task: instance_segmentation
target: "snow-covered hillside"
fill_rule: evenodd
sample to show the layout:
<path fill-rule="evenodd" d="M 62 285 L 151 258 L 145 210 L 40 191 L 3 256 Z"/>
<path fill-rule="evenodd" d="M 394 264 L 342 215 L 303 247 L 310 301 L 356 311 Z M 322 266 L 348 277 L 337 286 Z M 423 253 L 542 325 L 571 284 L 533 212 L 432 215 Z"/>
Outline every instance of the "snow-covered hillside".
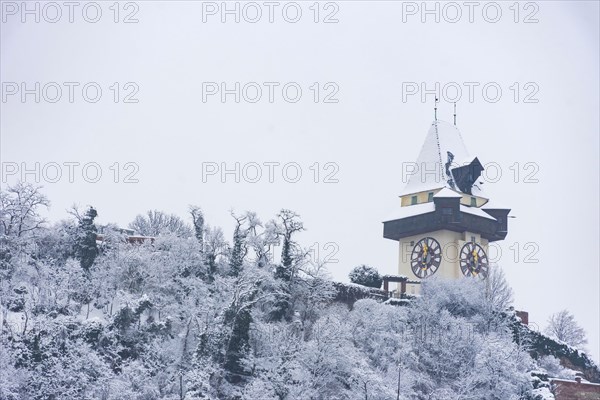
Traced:
<path fill-rule="evenodd" d="M 96 241 L 93 212 L 74 214 L 73 218 L 53 225 L 42 223 L 36 209 L 47 200 L 33 188 L 20 188 L 39 200 L 31 207 L 20 207 L 10 194 L 3 194 L 0 266 L 2 323 L 0 339 L 0 399 L 262 399 L 473 399 L 552 399 L 548 385 L 540 376 L 573 377 L 552 355 L 540 354 L 531 358 L 532 344 L 526 329 L 516 336 L 514 313 L 508 312 L 510 292 L 500 275 L 488 291 L 481 283 L 465 279 L 451 282 L 432 279 L 423 286 L 422 296 L 401 307 L 384 303 L 380 297 L 369 298 L 370 289 L 330 282 L 323 266 L 313 262 L 294 237 L 303 227 L 299 217 L 286 209 L 268 223 L 261 223 L 255 214 L 234 215 L 235 233 L 230 244 L 218 228 L 209 226 L 195 208 L 189 230 L 163 231 L 154 239 L 133 242 L 117 231 Z M 274 259 L 272 248 L 278 242 L 282 247 L 281 259 Z"/>

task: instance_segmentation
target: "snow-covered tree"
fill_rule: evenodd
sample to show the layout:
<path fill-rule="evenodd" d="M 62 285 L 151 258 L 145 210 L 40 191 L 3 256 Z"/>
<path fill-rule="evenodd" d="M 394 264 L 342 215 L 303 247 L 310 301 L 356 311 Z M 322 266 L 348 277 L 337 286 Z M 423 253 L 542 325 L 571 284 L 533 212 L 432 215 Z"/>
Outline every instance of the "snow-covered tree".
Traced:
<path fill-rule="evenodd" d="M 46 221 L 40 216 L 41 209 L 49 207 L 50 203 L 46 196 L 40 191 L 41 187 L 19 182 L 0 191 L 0 279 L 9 279 L 14 270 L 11 260 L 16 257 L 33 255 L 35 241 L 43 231 L 42 228 Z"/>
<path fill-rule="evenodd" d="M 577 348 L 582 348 L 587 344 L 587 340 L 585 330 L 578 325 L 573 315 L 568 310 L 563 310 L 550 316 L 548 322 L 546 333 L 556 339 Z"/>
<path fill-rule="evenodd" d="M 203 249 L 205 257 L 205 261 L 207 268 L 207 278 L 209 281 L 213 281 L 217 271 L 219 258 L 220 257 L 226 254 L 228 247 L 227 243 L 224 238 L 222 230 L 218 227 L 207 226 L 205 230 L 205 234 L 203 246 Z"/>
<path fill-rule="evenodd" d="M 276 222 L 272 220 L 268 221 L 264 226 L 255 214 L 250 212 L 248 215 L 248 233 L 247 242 L 254 252 L 257 266 L 262 267 L 273 263 L 273 251 L 274 247 L 280 244 L 280 237 L 278 233 L 279 228 Z"/>
<path fill-rule="evenodd" d="M 305 229 L 299 218 L 299 215 L 290 210 L 284 209 L 279 212 L 278 217 L 280 220 L 279 231 L 278 233 L 283 239 L 281 254 L 281 264 L 276 266 L 274 276 L 280 281 L 277 299 L 273 305 L 271 312 L 271 318 L 276 321 L 284 318 L 290 320 L 292 313 L 291 305 L 292 299 L 291 292 L 293 284 L 300 266 L 303 265 L 307 253 L 300 250 L 298 245 L 292 238 L 293 235 Z"/>
<path fill-rule="evenodd" d="M 40 192 L 41 187 L 26 183 L 19 182 L 13 186 L 9 186 L 4 190 L 0 191 L 0 235 L 4 236 L 22 238 L 30 237 L 31 234 L 36 231 L 43 225 L 45 221 L 40 215 L 40 207 L 48 207 L 50 203 L 46 196 Z"/>
<path fill-rule="evenodd" d="M 156 210 L 148 210 L 145 215 L 137 215 L 129 225 L 129 228 L 134 230 L 138 233 L 145 236 L 158 236 L 162 234 L 172 234 L 177 236 L 186 238 L 192 236 L 192 229 L 179 217 L 173 214 L 169 214 Z"/>
<path fill-rule="evenodd" d="M 513 301 L 513 292 L 506 279 L 504 272 L 499 267 L 495 266 L 490 269 L 487 281 L 488 287 L 486 292 L 490 306 L 498 310 L 507 310 L 511 305 Z"/>

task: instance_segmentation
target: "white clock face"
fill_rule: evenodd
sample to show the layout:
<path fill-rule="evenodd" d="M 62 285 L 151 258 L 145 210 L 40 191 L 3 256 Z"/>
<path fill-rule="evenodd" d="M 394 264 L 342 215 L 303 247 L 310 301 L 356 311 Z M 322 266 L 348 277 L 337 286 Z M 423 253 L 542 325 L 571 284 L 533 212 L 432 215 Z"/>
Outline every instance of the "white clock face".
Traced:
<path fill-rule="evenodd" d="M 411 268 L 413 272 L 417 277 L 422 279 L 431 276 L 438 270 L 441 263 L 441 247 L 438 241 L 430 237 L 426 237 L 418 241 L 413 248 L 411 255 Z"/>
<path fill-rule="evenodd" d="M 482 279 L 487 278 L 489 270 L 489 264 L 487 256 L 483 248 L 479 244 L 472 242 L 468 242 L 462 247 L 459 260 L 462 273 L 468 277 L 476 277 Z"/>

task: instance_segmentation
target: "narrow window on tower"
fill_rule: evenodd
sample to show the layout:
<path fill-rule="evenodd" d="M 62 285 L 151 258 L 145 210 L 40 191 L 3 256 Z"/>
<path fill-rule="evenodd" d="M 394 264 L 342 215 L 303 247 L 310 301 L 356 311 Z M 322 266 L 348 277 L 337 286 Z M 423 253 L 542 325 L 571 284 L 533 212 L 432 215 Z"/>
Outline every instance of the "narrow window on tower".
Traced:
<path fill-rule="evenodd" d="M 433 192 L 429 192 L 428 195 L 428 202 L 432 202 L 433 200 L 434 193 Z"/>
<path fill-rule="evenodd" d="M 411 199 L 411 205 L 413 205 L 417 204 L 417 196 L 412 196 Z"/>
<path fill-rule="evenodd" d="M 470 204 L 472 207 L 476 207 L 477 205 L 477 201 L 475 197 L 471 197 Z"/>

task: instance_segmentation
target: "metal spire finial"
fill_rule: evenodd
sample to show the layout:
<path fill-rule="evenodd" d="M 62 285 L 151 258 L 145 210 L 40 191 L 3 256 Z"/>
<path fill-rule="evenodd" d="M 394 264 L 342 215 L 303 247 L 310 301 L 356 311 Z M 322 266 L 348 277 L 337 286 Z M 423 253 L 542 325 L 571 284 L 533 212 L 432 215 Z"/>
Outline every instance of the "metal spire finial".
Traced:
<path fill-rule="evenodd" d="M 436 96 L 435 100 L 434 113 L 434 120 L 437 121 L 437 107 L 438 99 Z"/>

